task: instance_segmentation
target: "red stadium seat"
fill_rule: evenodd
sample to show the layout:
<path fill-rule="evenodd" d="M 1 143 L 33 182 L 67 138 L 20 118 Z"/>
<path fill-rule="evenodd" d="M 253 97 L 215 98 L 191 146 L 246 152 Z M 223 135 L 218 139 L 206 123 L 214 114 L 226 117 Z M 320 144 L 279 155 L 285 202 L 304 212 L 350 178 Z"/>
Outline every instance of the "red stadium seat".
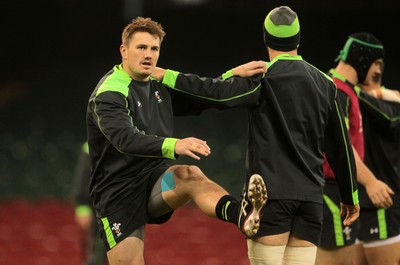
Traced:
<path fill-rule="evenodd" d="M 83 263 L 80 247 L 81 234 L 74 220 L 74 209 L 72 204 L 53 199 L 31 202 L 21 199 L 10 201 L 0 202 L 0 264 L 15 265 L 27 264 L 32 265 L 79 265 Z M 165 264 L 184 265 L 190 264 L 195 265 L 248 265 L 246 242 L 243 236 L 235 225 L 207 217 L 196 208 L 190 205 L 175 211 L 170 221 L 162 225 L 146 225 L 145 254 L 146 265 L 161 265 Z"/>

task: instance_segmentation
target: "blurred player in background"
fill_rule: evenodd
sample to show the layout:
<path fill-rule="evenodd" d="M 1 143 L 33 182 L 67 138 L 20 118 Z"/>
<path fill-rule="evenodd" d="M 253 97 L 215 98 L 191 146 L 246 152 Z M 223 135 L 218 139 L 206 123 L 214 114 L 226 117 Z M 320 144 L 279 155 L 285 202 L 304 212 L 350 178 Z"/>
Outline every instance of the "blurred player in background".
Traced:
<path fill-rule="evenodd" d="M 156 78 L 175 90 L 198 96 L 200 102 L 219 108 L 248 108 L 249 131 L 246 164 L 247 178 L 254 172 L 260 172 L 268 188 L 268 202 L 265 207 L 260 229 L 256 235 L 247 239 L 249 259 L 252 265 L 266 265 L 289 264 L 313 265 L 320 240 L 322 225 L 322 197 L 324 182 L 322 171 L 325 151 L 337 175 L 342 198 L 342 210 L 345 217 L 344 224 L 349 225 L 357 219 L 359 212 L 355 164 L 353 155 L 343 118 L 336 101 L 336 86 L 329 77 L 303 59 L 297 52 L 300 41 L 300 24 L 296 13 L 286 5 L 273 9 L 266 17 L 263 27 L 265 44 L 269 55 L 268 71 L 252 93 L 232 95 L 232 90 L 225 89 L 218 80 L 169 70 L 159 69 Z M 232 78 L 233 73 L 228 71 L 221 78 L 233 83 L 238 80 Z M 253 83 L 250 78 L 242 89 L 244 91 Z M 233 221 L 227 216 L 226 221 Z M 225 203 L 229 208 L 229 200 Z"/>
<path fill-rule="evenodd" d="M 378 60 L 375 67 L 371 67 L 365 81 L 359 84 L 361 88 L 359 95 L 360 106 L 363 118 L 363 124 L 365 140 L 365 163 L 375 175 L 379 179 L 386 183 L 395 193 L 392 197 L 393 201 L 393 205 L 387 209 L 375 206 L 368 196 L 365 188 L 360 187 L 359 192 L 361 209 L 360 218 L 360 231 L 358 237 L 359 241 L 356 246 L 352 265 L 378 265 L 382 264 L 389 265 L 396 265 L 400 264 L 400 95 L 399 91 L 385 88 L 382 84 L 382 77 L 384 66 L 383 61 Z"/>
<path fill-rule="evenodd" d="M 106 253 L 101 239 L 98 232 L 96 220 L 89 193 L 90 168 L 88 144 L 86 141 L 80 149 L 79 155 L 75 171 L 74 186 L 75 219 L 77 224 L 82 231 L 84 236 L 83 237 L 81 243 L 84 260 L 84 265 L 105 265 L 107 261 Z"/>
<path fill-rule="evenodd" d="M 367 193 L 373 204 L 377 207 L 386 208 L 390 207 L 393 203 L 391 196 L 393 192 L 388 185 L 376 178 L 370 170 L 364 163 L 364 139 L 361 113 L 357 96 L 359 89 L 356 85 L 360 82 L 364 82 L 367 76 L 369 69 L 375 69 L 379 62 L 383 62 L 384 52 L 381 42 L 375 37 L 368 33 L 361 32 L 350 35 L 338 58 L 338 63 L 336 67 L 330 70 L 328 74 L 332 77 L 338 89 L 338 99 L 345 115 L 347 127 L 357 164 L 357 181 L 365 188 Z M 342 265 L 351 263 L 351 256 L 359 230 L 359 220 L 348 227 L 347 225 L 342 226 L 342 222 L 343 218 L 340 213 L 340 196 L 338 188 L 335 181 L 336 174 L 333 173 L 327 160 L 325 160 L 324 167 L 324 172 L 326 180 L 324 191 L 324 214 L 323 229 L 321 245 L 318 249 L 316 264 L 321 265 L 329 264 L 332 265 L 338 264 Z"/>

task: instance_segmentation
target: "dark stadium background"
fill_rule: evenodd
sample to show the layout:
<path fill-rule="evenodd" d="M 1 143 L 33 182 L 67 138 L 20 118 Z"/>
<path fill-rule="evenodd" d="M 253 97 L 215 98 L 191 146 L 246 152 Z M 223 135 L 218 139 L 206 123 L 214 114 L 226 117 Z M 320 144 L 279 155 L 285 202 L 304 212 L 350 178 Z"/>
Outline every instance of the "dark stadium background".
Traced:
<path fill-rule="evenodd" d="M 298 0 L 288 1 L 268 0 L 142 0 L 95 1 L 59 0 L 17 1 L 0 2 L 0 185 L 0 230 L 8 230 L 2 223 L 10 217 L 4 210 L 8 204 L 18 201 L 33 203 L 48 200 L 62 203 L 68 212 L 73 188 L 72 176 L 80 146 L 85 139 L 85 115 L 87 99 L 101 76 L 115 64 L 120 63 L 119 47 L 122 28 L 134 17 L 138 15 L 151 17 L 162 24 L 167 34 L 162 45 L 159 66 L 206 76 L 217 76 L 234 66 L 253 60 L 266 59 L 267 54 L 262 39 L 262 24 L 267 12 L 275 6 L 288 5 L 296 11 L 300 18 L 302 37 L 299 53 L 310 63 L 325 71 L 334 66 L 334 61 L 349 34 L 358 31 L 367 31 L 377 36 L 384 43 L 386 51 L 384 83 L 389 88 L 399 88 L 398 39 L 398 11 L 394 6 L 395 1 L 345 0 Z M 176 137 L 194 136 L 207 140 L 212 149 L 212 155 L 197 162 L 183 158 L 178 162 L 198 164 L 208 176 L 222 185 L 235 195 L 239 195 L 244 173 L 244 160 L 246 140 L 246 113 L 244 109 L 224 111 L 208 110 L 200 116 L 190 117 L 180 117 L 176 119 Z M 0 265 L 9 251 L 4 249 L 5 241 L 0 241 Z M 13 220 L 25 217 L 12 216 Z"/>

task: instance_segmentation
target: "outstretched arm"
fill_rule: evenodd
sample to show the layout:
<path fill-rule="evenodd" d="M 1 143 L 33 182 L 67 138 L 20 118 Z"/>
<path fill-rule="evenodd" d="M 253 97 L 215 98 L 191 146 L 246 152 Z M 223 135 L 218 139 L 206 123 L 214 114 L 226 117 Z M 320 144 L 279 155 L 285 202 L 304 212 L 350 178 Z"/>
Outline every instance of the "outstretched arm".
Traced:
<path fill-rule="evenodd" d="M 381 100 L 375 97 L 364 91 L 361 91 L 358 95 L 360 102 L 360 107 L 363 115 L 367 115 L 366 117 L 372 121 L 374 125 L 379 126 L 383 126 L 389 129 L 399 126 L 400 122 L 400 103 L 395 102 L 391 102 L 387 100 Z"/>
<path fill-rule="evenodd" d="M 374 89 L 367 92 L 368 93 L 378 99 L 383 99 L 383 100 L 395 102 L 400 103 L 400 92 L 395 90 L 387 89 L 380 87 L 381 88 Z"/>
<path fill-rule="evenodd" d="M 257 74 L 261 74 L 266 73 L 267 69 L 267 65 L 265 61 L 252 61 L 238 66 L 230 70 L 232 75 L 232 76 L 249 77 Z M 152 73 L 152 77 L 159 81 L 162 81 L 166 71 L 165 69 L 160 67 L 156 67 Z"/>

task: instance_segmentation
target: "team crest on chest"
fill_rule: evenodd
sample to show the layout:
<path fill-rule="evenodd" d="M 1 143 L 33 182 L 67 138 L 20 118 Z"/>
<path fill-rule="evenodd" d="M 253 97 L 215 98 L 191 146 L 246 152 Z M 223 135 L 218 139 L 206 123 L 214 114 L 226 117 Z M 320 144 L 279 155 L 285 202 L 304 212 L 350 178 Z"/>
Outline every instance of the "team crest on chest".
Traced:
<path fill-rule="evenodd" d="M 162 100 L 159 94 L 159 91 L 155 91 L 155 97 L 158 103 L 160 103 L 164 100 Z"/>

